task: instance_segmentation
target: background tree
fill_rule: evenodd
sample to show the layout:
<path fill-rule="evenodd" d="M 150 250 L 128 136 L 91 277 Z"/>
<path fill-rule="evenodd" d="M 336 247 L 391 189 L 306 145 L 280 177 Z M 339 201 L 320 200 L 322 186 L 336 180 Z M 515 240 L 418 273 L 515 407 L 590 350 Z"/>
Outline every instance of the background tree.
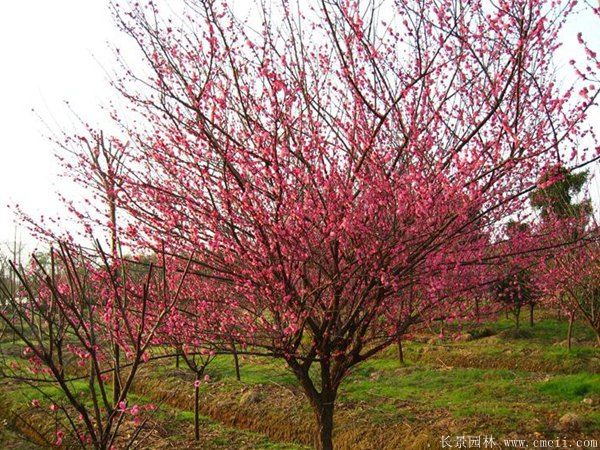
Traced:
<path fill-rule="evenodd" d="M 515 327 L 519 329 L 522 308 L 529 307 L 530 317 L 530 327 L 534 324 L 533 312 L 537 297 L 535 281 L 531 271 L 535 271 L 536 259 L 535 246 L 540 244 L 535 237 L 534 232 L 529 224 L 512 220 L 506 226 L 507 239 L 506 244 L 512 250 L 506 250 L 507 254 L 511 252 L 515 254 L 505 258 L 502 268 L 503 272 L 500 276 L 500 280 L 496 285 L 496 295 L 499 301 L 504 304 L 508 311 L 511 311 L 515 319 Z"/>
<path fill-rule="evenodd" d="M 540 268 L 539 276 L 542 280 L 543 292 L 549 303 L 569 312 L 569 324 L 567 342 L 569 350 L 571 349 L 573 323 L 576 312 L 594 332 L 600 346 L 600 315 L 599 276 L 600 264 L 598 259 L 600 254 L 598 227 L 594 223 L 574 247 L 564 250 L 555 252 Z"/>
<path fill-rule="evenodd" d="M 52 225 L 45 221 L 21 214 L 35 236 L 48 243 L 59 241 L 88 245 L 97 240 L 104 241 L 110 249 L 109 261 L 113 264 L 120 258 L 121 230 L 126 224 L 121 210 L 120 181 L 127 159 L 126 145 L 113 138 L 106 137 L 103 131 L 97 131 L 86 125 L 84 134 L 74 137 L 65 135 L 64 140 L 52 139 L 59 149 L 57 156 L 65 176 L 79 188 L 84 187 L 84 196 L 79 202 L 59 194 L 68 214 L 59 219 L 54 219 Z M 121 382 L 120 350 L 115 340 L 113 381 L 113 402 L 118 401 Z M 119 314 L 115 314 L 114 333 L 119 335 Z M 66 219 L 75 219 L 76 225 L 72 223 L 65 227 Z M 115 266 L 114 276 L 118 277 L 119 273 Z"/>
<path fill-rule="evenodd" d="M 546 170 L 540 179 L 538 188 L 530 194 L 530 201 L 533 207 L 539 212 L 542 222 L 542 228 L 541 233 L 560 233 L 559 239 L 575 239 L 586 234 L 586 228 L 592 215 L 591 200 L 584 198 L 578 202 L 576 197 L 580 196 L 588 178 L 588 171 L 574 172 L 570 171 L 560 164 Z M 571 350 L 573 325 L 577 313 L 580 308 L 577 301 L 573 302 L 571 298 L 577 291 L 572 289 L 570 293 L 564 292 L 557 295 L 567 295 L 570 299 L 558 299 L 559 308 L 566 309 L 569 319 L 569 324 L 567 334 L 567 347 Z M 556 264 L 557 271 L 564 270 L 565 261 L 550 261 L 549 264 Z M 584 253 L 577 252 L 573 255 L 582 256 L 586 259 Z M 579 265 L 574 258 L 570 260 L 573 265 Z"/>
<path fill-rule="evenodd" d="M 585 171 L 573 172 L 561 165 L 558 165 L 548 170 L 540 179 L 538 188 L 530 194 L 530 201 L 533 207 L 538 210 L 542 219 L 547 221 L 555 219 L 581 218 L 585 219 L 591 214 L 591 201 L 587 199 L 576 201 L 577 196 L 581 193 L 588 179 L 589 172 Z"/>

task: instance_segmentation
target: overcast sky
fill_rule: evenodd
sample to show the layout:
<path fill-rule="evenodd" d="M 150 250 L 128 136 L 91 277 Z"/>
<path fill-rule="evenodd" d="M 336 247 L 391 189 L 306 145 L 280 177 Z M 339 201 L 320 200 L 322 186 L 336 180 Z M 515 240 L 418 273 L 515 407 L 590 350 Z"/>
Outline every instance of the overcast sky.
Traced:
<path fill-rule="evenodd" d="M 11 240 L 14 232 L 13 217 L 6 204 L 19 204 L 32 215 L 55 215 L 60 209 L 55 193 L 61 186 L 53 153 L 53 146 L 43 136 L 48 133 L 40 117 L 44 119 L 52 129 L 69 128 L 74 120 L 64 102 L 68 100 L 73 109 L 93 123 L 101 118 L 98 105 L 104 103 L 113 93 L 107 82 L 103 67 L 109 67 L 114 58 L 108 44 L 127 48 L 129 42 L 114 26 L 108 7 L 108 0 L 15 0 L 1 2 L 0 10 L 0 132 L 0 242 Z M 570 24 L 565 39 L 567 44 L 561 54 L 568 59 L 574 48 L 576 30 L 581 29 L 586 36 L 595 38 L 596 47 L 600 49 L 599 23 L 588 14 L 578 17 L 577 22 Z"/>
<path fill-rule="evenodd" d="M 74 122 L 64 102 L 68 100 L 75 110 L 87 117 L 98 115 L 97 105 L 110 93 L 100 61 L 104 64 L 112 58 L 107 42 L 122 39 L 113 24 L 106 2 L 102 0 L 19 0 L 2 2 L 0 9 L 0 53 L 2 60 L 0 67 L 0 224 L 0 242 L 12 239 L 14 231 L 13 216 L 5 205 L 17 203 L 33 214 L 55 214 L 59 206 L 55 193 L 59 184 L 53 146 L 45 137 L 48 133 L 39 116 L 53 129 Z"/>

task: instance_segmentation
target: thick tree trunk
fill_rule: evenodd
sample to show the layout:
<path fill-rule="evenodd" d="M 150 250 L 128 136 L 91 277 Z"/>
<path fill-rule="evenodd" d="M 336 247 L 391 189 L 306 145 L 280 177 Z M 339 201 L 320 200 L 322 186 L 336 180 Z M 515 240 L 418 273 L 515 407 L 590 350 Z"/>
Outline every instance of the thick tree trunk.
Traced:
<path fill-rule="evenodd" d="M 330 370 L 330 366 L 326 360 L 321 361 L 321 392 L 318 391 L 309 374 L 309 367 L 300 365 L 296 360 L 288 360 L 288 363 L 302 386 L 305 393 L 313 409 L 316 419 L 317 431 L 314 442 L 316 450 L 333 450 L 333 426 L 335 402 L 337 395 L 337 385 L 332 383 Z"/>
<path fill-rule="evenodd" d="M 318 441 L 316 447 L 319 450 L 333 450 L 333 427 L 334 405 L 334 400 L 333 398 L 328 401 L 324 401 L 321 405 L 316 414 L 317 418 L 317 424 L 319 433 L 318 436 Z"/>
<path fill-rule="evenodd" d="M 568 334 L 567 339 L 568 350 L 571 351 L 572 343 L 572 334 L 574 318 L 574 312 L 571 312 L 569 316 Z"/>
<path fill-rule="evenodd" d="M 404 365 L 405 361 L 404 360 L 403 349 L 402 340 L 401 336 L 398 336 L 397 341 L 398 351 L 398 355 L 399 361 L 401 365 Z"/>
<path fill-rule="evenodd" d="M 534 325 L 534 303 L 530 303 L 529 308 L 530 306 L 530 326 L 533 327 Z"/>

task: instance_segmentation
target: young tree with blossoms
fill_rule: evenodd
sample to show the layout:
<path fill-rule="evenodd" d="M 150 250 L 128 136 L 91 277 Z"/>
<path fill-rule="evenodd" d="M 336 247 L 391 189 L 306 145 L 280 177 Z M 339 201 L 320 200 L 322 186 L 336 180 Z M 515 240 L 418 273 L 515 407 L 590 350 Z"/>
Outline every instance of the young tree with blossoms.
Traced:
<path fill-rule="evenodd" d="M 181 298 L 163 326 L 158 331 L 157 342 L 167 345 L 176 349 L 177 358 L 182 358 L 185 367 L 194 374 L 194 437 L 197 442 L 200 438 L 200 388 L 203 382 L 209 382 L 209 377 L 205 370 L 219 353 L 223 353 L 229 349 L 229 344 L 220 338 L 221 334 L 212 330 L 218 330 L 221 318 L 219 308 L 213 308 L 210 303 L 198 301 L 194 294 L 198 287 L 192 278 L 183 288 Z"/>
<path fill-rule="evenodd" d="M 573 63 L 580 77 L 573 86 L 561 87 L 554 78 L 553 57 L 559 46 L 558 34 L 577 2 L 562 7 L 544 0 L 488 3 L 460 1 L 384 2 L 347 0 L 300 2 L 282 1 L 279 8 L 262 6 L 260 24 L 242 22 L 224 1 L 190 0 L 177 28 L 151 1 L 115 9 L 122 28 L 137 42 L 148 68 L 139 74 L 128 69 L 114 82 L 138 119 L 122 126 L 132 159 L 119 184 L 128 213 L 134 222 L 124 239 L 141 248 L 158 249 L 162 244 L 171 256 L 194 254 L 194 299 L 200 317 L 208 307 L 220 312 L 218 325 L 211 330 L 214 340 L 237 344 L 243 351 L 282 358 L 297 378 L 316 414 L 318 448 L 333 449 L 333 412 L 339 386 L 353 367 L 396 341 L 412 325 L 450 316 L 458 320 L 467 294 L 493 282 L 488 268 L 515 253 L 499 240 L 502 222 L 526 210 L 527 193 L 533 191 L 544 168 L 568 157 L 574 142 L 588 134 L 584 119 L 597 98 L 597 57 L 580 36 L 587 60 Z M 419 290 L 418 302 L 409 300 L 413 287 Z"/>
<path fill-rule="evenodd" d="M 528 306 L 530 311 L 530 326 L 533 326 L 533 310 L 538 296 L 534 274 L 538 261 L 540 249 L 536 247 L 542 245 L 542 240 L 535 233 L 530 224 L 510 220 L 506 227 L 506 238 L 500 250 L 505 256 L 497 268 L 499 281 L 495 285 L 495 296 L 507 311 L 511 311 L 514 316 L 516 329 L 519 329 L 522 309 Z"/>
<path fill-rule="evenodd" d="M 576 312 L 595 334 L 598 346 L 600 346 L 600 265 L 599 257 L 600 253 L 600 242 L 597 228 L 584 239 L 583 239 L 578 247 L 568 252 L 561 252 L 555 255 L 543 269 L 541 276 L 543 280 L 544 292 L 551 303 L 557 303 L 559 307 Z M 571 318 L 568 345 L 569 351 L 571 348 L 571 334 L 572 320 Z"/>
<path fill-rule="evenodd" d="M 8 299 L 6 305 L 0 306 L 0 321 L 17 336 L 24 346 L 22 361 L 7 359 L 0 369 L 2 378 L 30 386 L 40 395 L 30 403 L 33 409 L 49 408 L 57 422 L 56 438 L 47 444 L 106 450 L 120 446 L 128 446 L 140 436 L 155 407 L 151 405 L 132 405 L 128 399 L 136 375 L 142 363 L 148 360 L 158 332 L 177 302 L 188 270 L 170 276 L 164 267 L 156 269 L 151 265 L 140 277 L 139 269 L 122 260 L 109 262 L 109 256 L 99 248 L 95 258 L 62 243 L 58 249 L 50 250 L 50 264 L 42 264 L 34 254 L 32 268 L 26 270 L 11 266 L 19 281 L 17 292 L 13 294 L 8 285 L 0 280 L 0 291 Z M 115 386 L 108 382 L 115 371 L 114 362 L 116 348 L 122 350 L 122 378 L 116 399 L 111 394 Z M 133 422 L 133 431 L 126 437 L 119 431 L 126 422 Z M 56 395 L 45 388 L 56 387 L 62 395 Z M 121 324 L 117 331 L 115 321 Z"/>

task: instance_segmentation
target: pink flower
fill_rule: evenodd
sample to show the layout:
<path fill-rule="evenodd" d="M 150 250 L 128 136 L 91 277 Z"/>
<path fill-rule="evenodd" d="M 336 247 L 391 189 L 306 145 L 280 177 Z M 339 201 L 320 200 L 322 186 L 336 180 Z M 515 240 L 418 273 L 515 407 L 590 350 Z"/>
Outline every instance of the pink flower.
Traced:
<path fill-rule="evenodd" d="M 36 408 L 40 406 L 40 401 L 37 399 L 33 399 L 31 403 L 32 406 Z"/>
<path fill-rule="evenodd" d="M 56 404 L 51 404 L 50 406 L 50 410 L 53 411 L 58 411 L 59 408 L 58 407 Z"/>
<path fill-rule="evenodd" d="M 194 382 L 194 386 L 195 388 L 199 388 L 201 384 L 201 381 L 199 380 L 195 380 Z"/>
<path fill-rule="evenodd" d="M 60 446 L 61 445 L 63 440 L 64 434 L 61 430 L 58 430 L 56 433 L 56 439 L 55 444 L 56 446 Z"/>
<path fill-rule="evenodd" d="M 130 413 L 134 416 L 138 414 L 140 410 L 139 406 L 138 405 L 134 405 L 130 410 Z"/>
<path fill-rule="evenodd" d="M 208 383 L 210 381 L 210 377 L 207 373 L 204 377 L 204 382 Z"/>
<path fill-rule="evenodd" d="M 124 411 L 126 410 L 126 402 L 124 401 L 120 401 L 118 404 L 118 406 L 119 410 Z"/>

